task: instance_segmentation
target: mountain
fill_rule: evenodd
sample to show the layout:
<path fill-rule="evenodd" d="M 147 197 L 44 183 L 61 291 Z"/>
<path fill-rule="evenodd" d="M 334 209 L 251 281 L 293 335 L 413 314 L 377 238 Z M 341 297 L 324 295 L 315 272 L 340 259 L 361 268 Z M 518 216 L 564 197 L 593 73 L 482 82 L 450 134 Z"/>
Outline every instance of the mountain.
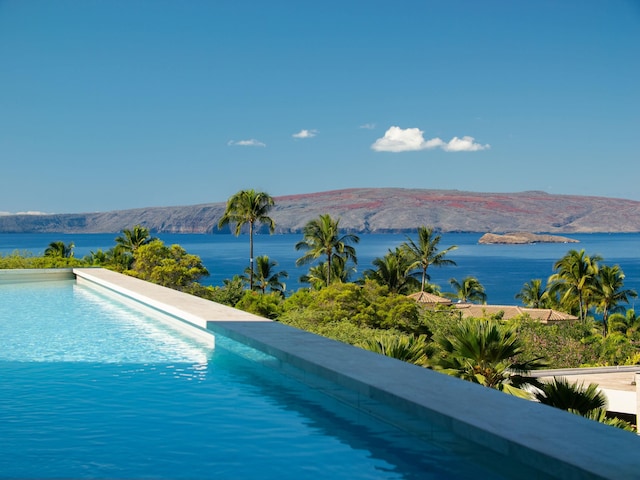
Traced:
<path fill-rule="evenodd" d="M 276 233 L 299 233 L 308 220 L 327 213 L 340 220 L 341 227 L 347 231 L 361 233 L 409 232 L 421 225 L 430 225 L 442 232 L 473 232 L 486 233 L 525 232 L 563 233 L 624 232 L 640 232 L 640 201 L 587 196 L 554 195 L 536 191 L 513 193 L 481 193 L 447 190 L 403 189 L 393 188 L 360 188 L 315 193 L 274 197 L 276 204 L 270 215 L 276 223 Z M 0 215 L 0 233 L 25 233 L 52 232 L 61 233 L 116 233 L 140 223 L 157 233 L 228 233 L 230 229 L 217 230 L 217 223 L 224 211 L 225 202 L 188 206 L 154 207 L 94 213 L 31 215 Z"/>

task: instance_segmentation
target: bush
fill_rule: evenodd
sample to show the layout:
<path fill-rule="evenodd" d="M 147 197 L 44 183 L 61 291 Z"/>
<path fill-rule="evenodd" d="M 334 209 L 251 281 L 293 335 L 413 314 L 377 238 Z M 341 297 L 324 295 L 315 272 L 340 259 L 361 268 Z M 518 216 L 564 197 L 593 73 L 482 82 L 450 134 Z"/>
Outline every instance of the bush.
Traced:
<path fill-rule="evenodd" d="M 551 325 L 547 325 L 528 318 L 523 318 L 508 322 L 515 327 L 522 344 L 524 354 L 529 358 L 544 357 L 548 364 L 548 368 L 576 368 L 588 364 L 596 364 L 599 360 L 599 346 L 587 340 L 591 337 L 591 329 L 581 323 L 571 323 Z"/>
<path fill-rule="evenodd" d="M 283 308 L 283 303 L 282 296 L 279 292 L 265 293 L 261 293 L 254 291 L 246 291 L 242 297 L 237 303 L 235 307 L 241 310 L 270 319 L 276 319 L 282 314 Z"/>
<path fill-rule="evenodd" d="M 421 333 L 424 327 L 420 320 L 419 311 L 415 302 L 403 295 L 390 294 L 387 288 L 379 285 L 373 281 L 365 281 L 363 285 L 359 285 L 352 283 L 337 283 L 316 291 L 298 291 L 285 301 L 284 310 L 284 321 L 293 322 L 297 316 L 303 316 L 306 323 L 319 325 L 332 323 L 347 322 L 360 327 L 367 327 L 377 329 L 395 329 L 410 333 Z"/>

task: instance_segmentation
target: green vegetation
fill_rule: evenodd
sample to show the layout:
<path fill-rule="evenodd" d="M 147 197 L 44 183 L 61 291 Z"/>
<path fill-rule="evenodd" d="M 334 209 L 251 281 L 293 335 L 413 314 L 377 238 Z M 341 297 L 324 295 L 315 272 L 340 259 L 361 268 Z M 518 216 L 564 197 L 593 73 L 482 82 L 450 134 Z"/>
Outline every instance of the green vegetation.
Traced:
<path fill-rule="evenodd" d="M 408 236 L 407 241 L 400 246 L 408 257 L 409 264 L 408 269 L 419 269 L 421 276 L 421 287 L 420 291 L 424 292 L 428 280 L 430 280 L 427 271 L 429 266 L 439 267 L 456 265 L 454 261 L 445 258 L 446 254 L 456 249 L 458 246 L 451 246 L 442 251 L 438 251 L 441 236 L 435 234 L 433 228 L 425 226 L 420 226 L 417 231 L 418 239 L 417 243 Z"/>
<path fill-rule="evenodd" d="M 540 389 L 534 394 L 534 398 L 541 403 L 547 405 L 557 408 L 597 421 L 629 431 L 635 432 L 633 425 L 626 421 L 615 417 L 611 418 L 607 417 L 607 402 L 606 397 L 598 388 L 597 384 L 592 383 L 585 387 L 583 383 L 572 383 L 564 378 L 554 378 L 552 381 L 541 384 Z"/>
<path fill-rule="evenodd" d="M 241 232 L 244 225 L 249 225 L 250 256 L 249 277 L 250 290 L 253 290 L 254 274 L 253 236 L 256 224 L 264 224 L 268 225 L 270 234 L 274 232 L 275 226 L 273 219 L 267 215 L 275 203 L 273 199 L 268 193 L 260 192 L 251 189 L 241 191 L 235 194 L 228 199 L 225 211 L 218 224 L 218 229 L 229 224 L 234 224 L 234 233 L 237 237 Z"/>
<path fill-rule="evenodd" d="M 339 219 L 332 219 L 327 213 L 309 221 L 303 229 L 303 240 L 294 245 L 296 250 L 303 250 L 307 252 L 295 262 L 297 266 L 308 264 L 321 257 L 326 257 L 326 263 L 321 272 L 314 272 L 315 277 L 319 273 L 324 273 L 325 279 L 325 286 L 329 286 L 334 281 L 344 281 L 344 273 L 348 262 L 350 261 L 357 265 L 356 249 L 350 243 L 359 243 L 359 237 L 351 234 L 340 235 Z M 309 279 L 309 283 L 318 283 L 313 282 Z"/>
<path fill-rule="evenodd" d="M 383 258 L 379 257 L 373 260 L 372 265 L 376 268 L 367 270 L 363 274 L 364 278 L 372 280 L 388 288 L 391 293 L 404 294 L 409 294 L 416 291 L 421 286 L 420 281 L 410 274 L 412 265 L 410 257 L 406 250 L 398 247 L 394 251 L 390 250 Z"/>
<path fill-rule="evenodd" d="M 550 276 L 544 289 L 540 279 L 534 279 L 526 283 L 515 298 L 520 300 L 527 306 L 538 308 L 551 308 L 577 315 L 580 320 L 588 326 L 593 319 L 595 313 L 602 314 L 602 334 L 606 337 L 609 332 L 610 315 L 617 314 L 624 314 L 625 310 L 624 304 L 628 303 L 630 298 L 636 298 L 638 293 L 633 290 L 624 288 L 624 273 L 619 265 L 609 266 L 602 263 L 603 259 L 597 255 L 587 255 L 584 250 L 570 250 L 565 256 L 555 262 L 554 267 L 555 273 Z M 614 317 L 615 321 L 619 321 L 619 317 Z"/>
<path fill-rule="evenodd" d="M 268 290 L 271 292 L 276 292 L 283 296 L 287 285 L 281 280 L 288 277 L 288 273 L 284 271 L 275 272 L 275 268 L 279 263 L 265 255 L 256 258 L 256 270 L 253 274 L 254 281 L 252 286 L 250 281 L 250 290 L 255 290 L 264 294 Z M 252 272 L 247 268 L 244 280 L 250 279 Z"/>
<path fill-rule="evenodd" d="M 454 277 L 449 281 L 455 293 L 446 293 L 445 295 L 450 298 L 459 300 L 459 301 L 464 303 L 473 302 L 478 302 L 486 305 L 487 296 L 484 288 L 479 281 L 474 277 L 470 276 L 465 278 L 460 283 Z"/>
<path fill-rule="evenodd" d="M 278 263 L 267 256 L 260 256 L 253 262 L 253 224 L 264 223 L 272 233 L 276 225 L 268 215 L 274 200 L 266 194 L 247 189 L 231 197 L 219 225 L 233 224 L 237 236 L 247 224 L 250 238 L 250 264 L 243 274 L 225 280 L 221 286 L 203 286 L 199 282 L 209 274 L 199 257 L 188 253 L 178 245 L 167 246 L 140 224 L 124 230 L 110 250 L 92 252 L 81 260 L 73 256 L 73 243 L 52 242 L 40 258 L 21 251 L 0 257 L 0 268 L 46 268 L 100 266 L 234 307 L 299 328 L 424 367 L 440 371 L 501 391 L 551 404 L 606 423 L 616 423 L 605 417 L 601 406 L 584 410 L 555 400 L 559 393 L 570 398 L 593 393 L 588 389 L 576 388 L 559 383 L 539 384 L 528 376 L 531 370 L 545 366 L 553 368 L 610 365 L 640 364 L 640 319 L 633 310 L 624 307 L 637 293 L 624 287 L 624 273 L 618 265 L 608 267 L 599 256 L 571 250 L 553 265 L 554 271 L 544 287 L 541 278 L 528 281 L 516 296 L 524 305 L 536 308 L 549 308 L 576 315 L 580 321 L 546 325 L 525 316 L 508 320 L 497 318 L 462 318 L 456 307 L 424 308 L 407 295 L 418 292 L 440 293 L 440 286 L 429 283 L 428 268 L 455 265 L 446 255 L 457 247 L 439 248 L 440 238 L 431 227 L 423 226 L 417 229 L 417 242 L 411 238 L 372 262 L 372 267 L 356 278 L 358 236 L 340 231 L 339 221 L 326 214 L 310 221 L 304 227 L 302 239 L 294 247 L 304 252 L 295 264 L 311 266 L 301 280 L 310 285 L 295 292 L 286 292 L 287 272 L 277 270 Z M 452 291 L 443 295 L 466 302 L 487 302 L 485 289 L 475 277 L 467 276 L 461 282 L 451 278 Z M 527 385 L 537 386 L 540 390 L 533 395 Z"/>

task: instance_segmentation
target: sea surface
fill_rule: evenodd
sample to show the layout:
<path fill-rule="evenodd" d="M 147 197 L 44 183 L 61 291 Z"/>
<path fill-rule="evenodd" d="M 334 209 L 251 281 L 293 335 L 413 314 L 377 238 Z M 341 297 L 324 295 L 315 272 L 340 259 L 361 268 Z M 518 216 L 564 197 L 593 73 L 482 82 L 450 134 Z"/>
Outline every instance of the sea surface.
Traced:
<path fill-rule="evenodd" d="M 447 255 L 457 265 L 438 268 L 431 267 L 428 272 L 432 283 L 438 284 L 443 292 L 452 291 L 449 281 L 453 277 L 459 281 L 468 276 L 475 276 L 486 289 L 488 303 L 500 305 L 515 305 L 520 304 L 514 297 L 526 282 L 538 278 L 545 282 L 553 272 L 553 264 L 571 249 L 584 249 L 588 255 L 601 255 L 604 264 L 620 266 L 626 275 L 625 286 L 640 292 L 640 233 L 609 234 L 605 233 L 567 235 L 581 243 L 514 245 L 482 245 L 477 243 L 482 234 L 468 233 L 446 233 L 441 235 L 441 250 L 454 245 L 459 247 Z M 249 235 L 234 236 L 230 234 L 160 234 L 155 236 L 168 244 L 180 244 L 188 253 L 200 256 L 211 275 L 201 282 L 208 285 L 222 285 L 224 280 L 243 273 L 249 264 Z M 81 257 L 99 249 L 107 250 L 115 245 L 116 234 L 4 234 L 0 235 L 0 254 L 6 255 L 16 251 L 42 255 L 46 247 L 53 241 L 73 242 L 75 257 Z M 295 261 L 304 253 L 295 249 L 295 244 L 303 239 L 301 234 L 255 235 L 254 240 L 254 256 L 267 255 L 279 264 L 277 269 L 289 272 L 286 281 L 288 293 L 306 285 L 299 283 L 299 277 L 307 272 L 309 266 L 295 267 Z M 372 260 L 385 254 L 407 240 L 407 234 L 360 234 L 360 243 L 355 245 L 358 259 L 357 277 L 372 266 Z"/>

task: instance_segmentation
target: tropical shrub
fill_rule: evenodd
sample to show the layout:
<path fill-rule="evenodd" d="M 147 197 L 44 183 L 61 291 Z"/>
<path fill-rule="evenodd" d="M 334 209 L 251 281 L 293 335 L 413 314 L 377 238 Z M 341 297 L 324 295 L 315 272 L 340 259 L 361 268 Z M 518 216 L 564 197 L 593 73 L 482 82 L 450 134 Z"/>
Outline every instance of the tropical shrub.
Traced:
<path fill-rule="evenodd" d="M 302 315 L 310 321 L 317 324 L 323 324 L 341 322 L 348 322 L 355 325 L 381 329 L 388 329 L 392 328 L 411 333 L 421 333 L 425 328 L 420 320 L 419 310 L 415 302 L 402 295 L 389 294 L 388 289 L 372 281 L 365 281 L 363 285 L 334 283 L 319 290 L 298 292 L 285 300 L 284 311 L 281 321 L 286 322 L 292 322 L 294 317 Z"/>
<path fill-rule="evenodd" d="M 421 335 L 417 336 L 413 335 L 400 334 L 396 335 L 376 336 L 376 337 L 357 344 L 358 347 L 407 362 L 422 366 L 428 366 L 428 358 L 434 353 L 434 346 L 430 344 L 425 335 Z"/>
<path fill-rule="evenodd" d="M 184 290 L 194 283 L 198 282 L 201 278 L 209 275 L 199 256 L 189 254 L 179 245 L 166 246 L 161 240 L 154 240 L 137 248 L 133 254 L 134 260 L 132 269 L 124 273 L 164 286 L 178 290 Z"/>
<path fill-rule="evenodd" d="M 236 304 L 235 307 L 241 310 L 271 319 L 277 319 L 281 314 L 283 310 L 283 301 L 282 296 L 279 292 L 265 293 L 259 293 L 255 291 L 247 290 Z"/>
<path fill-rule="evenodd" d="M 192 285 L 192 289 L 197 287 L 197 292 L 190 292 L 190 293 L 221 304 L 233 307 L 240 301 L 244 294 L 244 281 L 240 276 L 236 275 L 231 279 L 225 279 L 223 282 L 223 286 L 210 286 L 204 287 L 200 285 Z"/>
<path fill-rule="evenodd" d="M 522 345 L 514 328 L 492 320 L 468 318 L 453 327 L 450 334 L 436 337 L 436 341 L 441 350 L 439 354 L 433 356 L 430 362 L 434 368 L 448 374 L 479 384 L 525 398 L 529 398 L 528 392 L 521 387 L 527 383 L 536 383 L 525 376 L 529 371 L 544 366 L 539 358 L 524 359 Z"/>
<path fill-rule="evenodd" d="M 633 427 L 630 423 L 618 418 L 607 418 L 607 400 L 605 394 L 600 391 L 597 384 L 591 382 L 587 387 L 583 383 L 575 382 L 569 382 L 566 378 L 560 377 L 555 377 L 552 381 L 542 383 L 534 393 L 534 399 L 543 404 L 564 410 L 603 423 L 630 431 L 634 431 Z"/>
<path fill-rule="evenodd" d="M 549 368 L 576 368 L 586 364 L 597 363 L 599 357 L 598 346 L 583 340 L 593 334 L 590 327 L 581 322 L 546 325 L 527 317 L 509 321 L 508 324 L 515 328 L 521 343 L 523 355 L 528 358 L 544 357 Z"/>

